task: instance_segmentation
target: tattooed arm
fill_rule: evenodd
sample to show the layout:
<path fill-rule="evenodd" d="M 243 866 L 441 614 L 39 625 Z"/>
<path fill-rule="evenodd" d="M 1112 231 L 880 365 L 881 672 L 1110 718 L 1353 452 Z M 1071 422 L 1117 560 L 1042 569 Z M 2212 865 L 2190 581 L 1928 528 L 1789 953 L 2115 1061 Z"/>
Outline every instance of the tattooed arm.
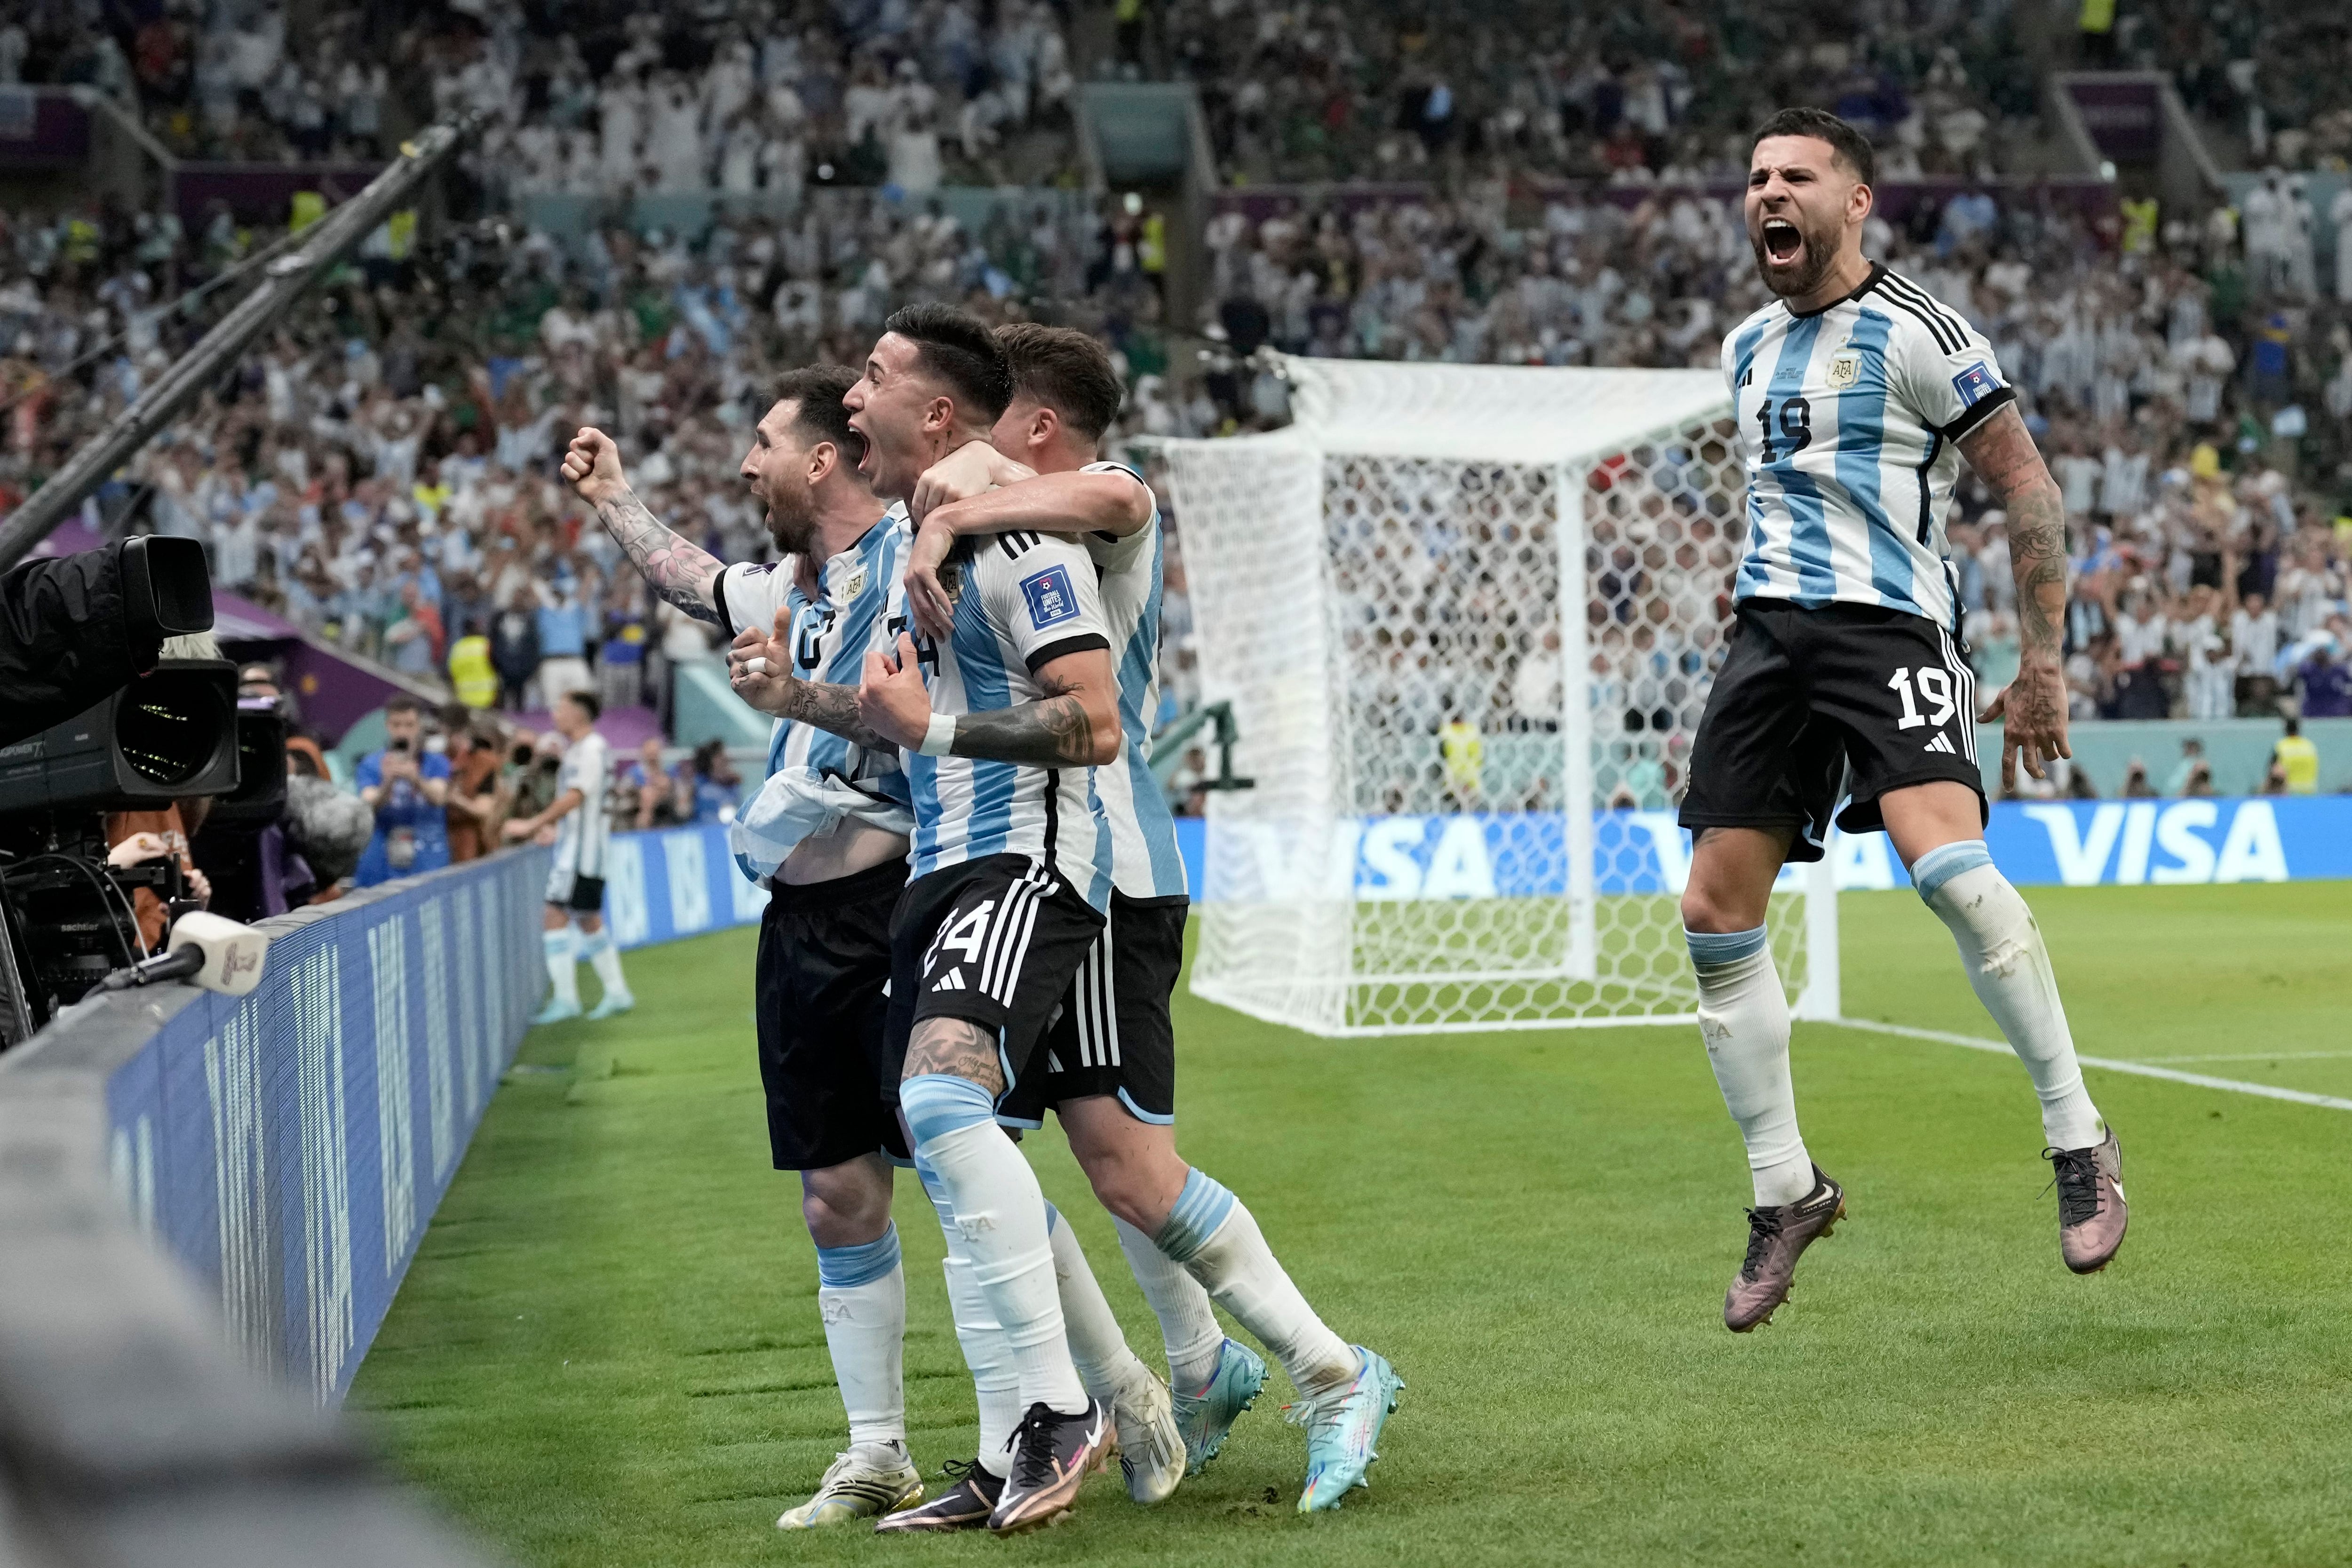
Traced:
<path fill-rule="evenodd" d="M 698 620 L 719 625 L 715 585 L 724 564 L 659 522 L 630 489 L 621 466 L 615 444 L 601 431 L 583 426 L 570 445 L 562 470 L 659 596 Z"/>
<path fill-rule="evenodd" d="M 2068 700 L 2063 673 L 2063 638 L 2068 593 L 2065 516 L 2061 490 L 2050 474 L 2014 405 L 2001 408 L 1959 442 L 1960 451 L 2005 510 L 2020 622 L 2020 667 L 2013 683 L 1992 699 L 1983 719 L 2003 718 L 2002 781 L 2004 792 L 2013 789 L 2019 758 L 2034 779 L 2046 778 L 2045 760 L 2072 756 L 2067 734 Z"/>
<path fill-rule="evenodd" d="M 747 627 L 727 652 L 731 685 L 738 695 L 758 710 L 827 731 L 866 749 L 890 751 L 899 743 L 876 731 L 860 718 L 860 687 L 803 680 L 793 672 L 790 611 L 778 611 L 772 633 Z M 752 666 L 754 658 L 765 660 L 764 666 Z M 915 678 L 920 691 L 919 671 Z"/>
<path fill-rule="evenodd" d="M 1107 647 L 1059 655 L 1039 667 L 1034 676 L 1046 696 L 1014 707 L 956 716 L 950 751 L 953 755 L 1048 768 L 1104 765 L 1118 760 L 1121 738 L 1115 669 Z M 901 635 L 895 662 L 879 652 L 869 652 L 857 703 L 858 712 L 871 729 L 908 750 L 921 749 L 933 716 L 911 638 Z"/>

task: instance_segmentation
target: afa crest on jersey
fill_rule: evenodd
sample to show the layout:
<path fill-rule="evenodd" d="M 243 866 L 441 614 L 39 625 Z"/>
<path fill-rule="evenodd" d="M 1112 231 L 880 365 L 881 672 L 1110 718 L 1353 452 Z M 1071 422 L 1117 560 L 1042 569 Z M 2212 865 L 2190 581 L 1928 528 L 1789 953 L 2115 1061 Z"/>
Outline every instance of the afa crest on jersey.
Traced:
<path fill-rule="evenodd" d="M 1826 369 L 1826 384 L 1833 390 L 1843 390 L 1853 387 L 1860 378 L 1862 357 L 1860 350 L 1848 347 L 1840 350 L 1830 358 Z"/>

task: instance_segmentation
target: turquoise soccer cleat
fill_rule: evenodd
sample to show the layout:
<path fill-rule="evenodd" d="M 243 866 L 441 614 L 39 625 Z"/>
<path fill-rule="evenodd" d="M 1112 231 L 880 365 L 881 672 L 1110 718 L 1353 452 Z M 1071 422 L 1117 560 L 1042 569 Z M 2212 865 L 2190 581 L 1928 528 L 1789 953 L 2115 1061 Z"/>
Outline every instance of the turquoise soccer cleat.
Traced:
<path fill-rule="evenodd" d="M 551 996 L 531 1020 L 533 1026 L 542 1026 L 580 1017 L 582 1011 L 576 1001 L 567 1002 Z"/>
<path fill-rule="evenodd" d="M 1376 1445 L 1389 1415 L 1395 1410 L 1403 1383 L 1385 1359 L 1363 1347 L 1355 1346 L 1362 1363 L 1354 1382 L 1342 1391 L 1285 1408 L 1289 1420 L 1308 1429 L 1308 1471 L 1297 1509 L 1303 1513 L 1336 1509 L 1349 1489 L 1369 1486 L 1367 1471 L 1378 1456 Z"/>
<path fill-rule="evenodd" d="M 1266 1363 L 1255 1352 L 1228 1338 L 1221 1348 L 1218 1368 L 1204 1388 L 1193 1394 L 1178 1390 L 1171 1394 L 1174 1412 L 1186 1452 L 1186 1475 L 1196 1474 L 1220 1453 L 1236 1419 L 1253 1405 L 1267 1377 Z"/>
<path fill-rule="evenodd" d="M 607 992 L 585 1016 L 589 1021 L 604 1020 L 630 1011 L 635 1005 L 634 995 L 627 992 Z"/>

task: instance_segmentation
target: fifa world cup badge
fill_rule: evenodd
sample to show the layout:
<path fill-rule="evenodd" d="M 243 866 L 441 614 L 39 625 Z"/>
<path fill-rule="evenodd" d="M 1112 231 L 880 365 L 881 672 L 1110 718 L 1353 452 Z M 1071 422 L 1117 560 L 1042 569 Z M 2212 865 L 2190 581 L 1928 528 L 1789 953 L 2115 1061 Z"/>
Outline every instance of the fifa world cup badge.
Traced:
<path fill-rule="evenodd" d="M 1858 381 L 1861 365 L 1861 355 L 1858 350 L 1849 348 L 1841 350 L 1831 358 L 1827 369 L 1827 384 L 1833 389 L 1842 390 L 1853 386 Z"/>

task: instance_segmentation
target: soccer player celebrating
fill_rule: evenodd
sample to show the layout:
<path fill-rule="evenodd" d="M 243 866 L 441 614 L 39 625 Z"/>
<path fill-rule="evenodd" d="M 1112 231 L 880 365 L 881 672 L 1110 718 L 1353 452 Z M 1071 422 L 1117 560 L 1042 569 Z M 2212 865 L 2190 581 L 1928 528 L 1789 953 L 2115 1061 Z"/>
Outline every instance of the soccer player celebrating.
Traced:
<path fill-rule="evenodd" d="M 972 443 L 926 473 L 914 497 L 921 525 L 908 557 L 906 589 L 912 617 L 926 635 L 950 637 L 956 611 L 937 574 L 961 539 L 1036 529 L 1079 537 L 1101 574 L 1102 599 L 1116 648 L 1123 756 L 1094 774 L 1108 825 L 1111 879 L 1108 924 L 1048 1039 L 1045 1068 L 1013 1087 L 999 1118 L 1034 1128 L 1052 1106 L 1098 1197 L 1114 1215 L 1123 1248 L 1162 1326 L 1191 1468 L 1213 1459 L 1266 1377 L 1264 1361 L 1221 1332 L 1208 1301 L 1212 1296 L 1280 1357 L 1302 1397 L 1295 1413 L 1308 1431 L 1309 1462 L 1300 1510 L 1331 1509 L 1364 1478 L 1402 1384 L 1382 1356 L 1343 1341 L 1318 1318 L 1273 1254 L 1246 1206 L 1177 1153 L 1174 1136 L 1174 1044 L 1169 1002 L 1180 971 L 1189 898 L 1171 815 L 1150 766 L 1150 718 L 1157 710 L 1162 542 L 1156 500 L 1139 474 L 1118 463 L 1095 461 L 1098 440 L 1118 412 L 1124 390 L 1106 352 L 1083 331 L 1024 323 L 998 329 L 1013 379 L 1013 398 L 986 443 Z"/>
<path fill-rule="evenodd" d="M 557 777 L 557 796 L 538 815 L 508 822 L 503 832 L 510 841 L 527 841 L 551 824 L 557 826 L 555 851 L 544 893 L 543 943 L 551 985 L 551 998 L 532 1022 L 545 1024 L 581 1016 L 576 976 L 577 958 L 588 957 L 604 990 L 589 1018 L 600 1020 L 628 1011 L 634 1005 L 618 952 L 602 918 L 604 861 L 610 833 L 605 804 L 611 782 L 611 755 L 608 744 L 593 727 L 600 710 L 596 695 L 584 689 L 560 695 L 551 706 L 555 727 L 568 742 Z"/>
<path fill-rule="evenodd" d="M 1115 673 L 1095 574 L 1083 551 L 1060 539 L 1009 534 L 964 562 L 964 593 L 953 636 L 935 643 L 899 636 L 896 659 L 870 653 L 860 689 L 802 679 L 775 639 L 739 638 L 734 664 L 736 689 L 762 710 L 804 719 L 868 746 L 904 747 L 916 816 L 911 875 L 894 919 L 887 1055 L 903 1060 L 896 1095 L 920 1170 L 1015 1366 L 1021 1409 L 1008 1475 L 992 1470 L 987 1430 L 979 1459 L 946 1498 L 885 1520 L 878 1528 L 1032 1530 L 1069 1511 L 1081 1483 L 1115 1446 L 1109 1401 L 1087 1386 L 1074 1358 L 1056 1278 L 1059 1226 L 1024 1159 L 994 1122 L 997 1101 L 1028 1070 L 1045 1026 L 1101 931 L 1110 869 L 1090 770 L 1117 758 L 1120 739 Z M 985 437 L 1010 394 L 1003 357 L 982 321 L 944 306 L 913 306 L 894 314 L 845 400 L 877 493 L 905 500 L 929 464 L 959 445 Z"/>
<path fill-rule="evenodd" d="M 898 1238 L 890 1217 L 894 1170 L 889 1157 L 907 1154 L 882 1094 L 880 1075 L 890 960 L 888 921 L 905 877 L 909 795 L 895 747 L 860 748 L 813 725 L 779 719 L 770 737 L 771 776 L 824 772 L 867 802 L 803 837 L 772 873 L 755 964 L 757 1043 L 774 1166 L 801 1173 L 803 1215 L 818 1254 L 820 1313 L 849 1424 L 850 1441 L 808 1500 L 781 1516 L 779 1528 L 805 1529 L 873 1517 L 920 1500 L 924 1488 L 907 1451 L 902 1372 L 905 1299 Z M 836 680 L 854 680 L 879 628 L 881 606 L 907 535 L 855 468 L 860 447 L 840 402 L 856 375 L 843 367 L 813 367 L 782 375 L 739 470 L 764 513 L 782 563 L 724 564 L 660 523 L 629 488 L 615 446 L 602 431 L 582 429 L 567 454 L 563 471 L 658 595 L 688 614 L 730 630 L 783 626 L 797 659 Z"/>
<path fill-rule="evenodd" d="M 1799 1256 L 1844 1212 L 1844 1191 L 1812 1163 L 1798 1130 L 1789 1068 L 1790 1016 L 1764 926 L 1769 892 L 1782 863 L 1820 859 L 1832 820 L 1847 832 L 1887 831 L 1924 901 L 1951 930 L 1971 984 L 2033 1079 L 2058 1188 L 2062 1257 L 2075 1272 L 2095 1271 L 2113 1258 L 2126 1228 L 2118 1147 L 2085 1090 L 2042 937 L 2022 899 L 1992 864 L 1981 836 L 1988 811 L 1974 749 L 1974 678 L 1960 650 L 1958 598 L 1942 525 L 1959 458 L 1965 458 L 2007 512 L 2023 646 L 2018 676 L 1982 717 L 2006 717 L 2002 781 L 2069 754 L 2061 645 L 2067 578 L 2063 505 L 1987 342 L 1959 315 L 1861 253 L 1875 163 L 1870 142 L 1832 113 L 1796 108 L 1777 113 L 1757 132 L 1745 205 L 1746 226 L 1763 280 L 1780 299 L 1734 329 L 1723 349 L 1748 477 L 1748 545 L 1736 576 L 1736 628 L 1695 740 L 1681 822 L 1696 835 L 1682 912 L 1697 978 L 1701 1030 L 1724 1098 L 1746 1141 L 1755 1188 L 1748 1247 L 1725 1300 L 1727 1328 L 1751 1331 L 1786 1299 Z"/>

